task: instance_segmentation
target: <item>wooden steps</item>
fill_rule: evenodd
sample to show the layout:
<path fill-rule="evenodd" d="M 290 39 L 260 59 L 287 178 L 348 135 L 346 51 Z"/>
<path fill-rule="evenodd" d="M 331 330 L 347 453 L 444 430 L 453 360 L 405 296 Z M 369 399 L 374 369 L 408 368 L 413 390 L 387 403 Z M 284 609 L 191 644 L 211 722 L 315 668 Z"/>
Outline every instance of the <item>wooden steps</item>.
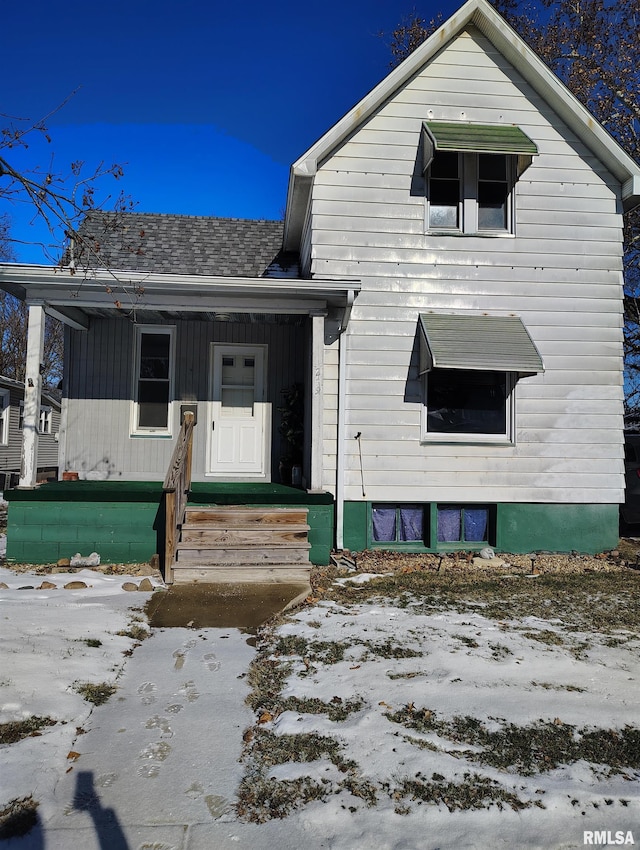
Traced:
<path fill-rule="evenodd" d="M 211 582 L 308 581 L 310 569 L 307 515 L 307 508 L 203 507 L 187 507 L 173 569 L 174 583 Z"/>

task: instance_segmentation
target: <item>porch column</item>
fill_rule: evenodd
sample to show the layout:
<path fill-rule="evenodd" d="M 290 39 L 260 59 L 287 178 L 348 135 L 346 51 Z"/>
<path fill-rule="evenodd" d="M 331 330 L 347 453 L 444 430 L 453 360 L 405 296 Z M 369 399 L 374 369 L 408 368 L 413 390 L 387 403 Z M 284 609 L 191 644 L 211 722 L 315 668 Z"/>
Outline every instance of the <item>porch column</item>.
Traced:
<path fill-rule="evenodd" d="M 311 452 L 309 491 L 320 491 L 322 487 L 323 455 L 323 421 L 324 399 L 323 388 L 324 366 L 324 335 L 325 313 L 311 313 Z"/>
<path fill-rule="evenodd" d="M 19 481 L 19 487 L 35 488 L 37 480 L 38 430 L 42 387 L 41 370 L 44 347 L 45 315 L 43 306 L 30 305 L 28 319 L 24 406 L 21 475 Z"/>

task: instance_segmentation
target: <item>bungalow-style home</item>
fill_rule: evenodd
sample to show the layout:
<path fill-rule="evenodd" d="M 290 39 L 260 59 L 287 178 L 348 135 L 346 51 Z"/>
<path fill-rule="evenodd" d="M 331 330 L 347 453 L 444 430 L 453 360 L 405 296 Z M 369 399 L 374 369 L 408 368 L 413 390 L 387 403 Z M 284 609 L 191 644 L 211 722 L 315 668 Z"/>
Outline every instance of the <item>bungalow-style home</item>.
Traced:
<path fill-rule="evenodd" d="M 78 474 L 80 481 L 14 491 L 10 514 L 19 527 L 9 529 L 9 558 L 41 561 L 95 548 L 105 560 L 136 560 L 162 551 L 177 580 L 205 580 L 213 562 L 231 577 L 248 565 L 327 563 L 331 547 L 359 550 L 374 547 L 432 552 L 493 547 L 499 551 L 600 551 L 617 543 L 618 507 L 624 493 L 622 350 L 622 213 L 640 203 L 640 167 L 629 157 L 485 0 L 470 0 L 292 165 L 284 223 L 133 214 L 114 219 L 93 216 L 84 224 L 92 248 L 70 246 L 62 268 L 3 265 L 0 284 L 30 305 L 29 373 L 36 382 L 43 310 L 62 319 L 67 326 L 60 469 Z M 175 501 L 162 508 L 162 482 Z"/>
<path fill-rule="evenodd" d="M 21 472 L 22 449 L 23 443 L 24 395 L 25 388 L 23 383 L 0 375 L 0 491 L 4 491 L 18 482 Z M 58 437 L 60 425 L 60 402 L 52 393 L 42 391 L 36 422 L 36 427 L 39 435 L 35 469 L 36 479 L 43 481 L 58 476 Z"/>

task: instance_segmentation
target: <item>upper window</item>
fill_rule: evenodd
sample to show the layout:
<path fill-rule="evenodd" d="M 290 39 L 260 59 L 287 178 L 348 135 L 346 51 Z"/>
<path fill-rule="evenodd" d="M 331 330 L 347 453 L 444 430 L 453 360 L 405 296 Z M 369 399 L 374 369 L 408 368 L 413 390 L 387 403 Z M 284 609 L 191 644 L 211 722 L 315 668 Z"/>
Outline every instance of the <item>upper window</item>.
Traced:
<path fill-rule="evenodd" d="M 428 208 L 428 230 L 464 233 L 513 233 L 513 209 L 512 198 L 513 176 L 513 157 L 501 154 L 484 154 L 449 152 L 435 153 L 428 171 L 427 180 Z"/>
<path fill-rule="evenodd" d="M 139 326 L 136 329 L 136 346 L 134 374 L 134 431 L 144 433 L 170 433 L 170 406 L 173 390 L 173 327 Z"/>
<path fill-rule="evenodd" d="M 536 145 L 518 126 L 505 124 L 487 125 L 458 121 L 429 121 L 423 123 L 422 142 L 423 166 L 427 187 L 427 226 L 430 231 L 464 234 L 484 234 L 495 235 L 513 233 L 515 224 L 513 192 L 516 180 L 531 163 L 538 151 Z"/>
<path fill-rule="evenodd" d="M 9 390 L 4 390 L 0 390 L 0 445 L 7 445 L 9 437 L 10 413 L 10 397 Z"/>
<path fill-rule="evenodd" d="M 512 402 L 514 381 L 511 373 L 473 370 L 435 369 L 426 376 L 426 419 L 425 436 L 432 439 L 497 441 L 512 440 Z"/>

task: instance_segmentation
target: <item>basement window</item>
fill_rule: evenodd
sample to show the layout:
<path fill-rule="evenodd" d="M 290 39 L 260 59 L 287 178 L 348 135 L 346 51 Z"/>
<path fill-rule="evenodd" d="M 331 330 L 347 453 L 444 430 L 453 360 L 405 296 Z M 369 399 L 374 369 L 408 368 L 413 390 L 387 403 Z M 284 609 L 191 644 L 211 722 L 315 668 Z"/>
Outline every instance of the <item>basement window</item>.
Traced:
<path fill-rule="evenodd" d="M 426 526 L 423 506 L 418 504 L 374 504 L 371 511 L 372 521 L 372 539 L 374 543 L 424 543 Z"/>
<path fill-rule="evenodd" d="M 490 530 L 490 510 L 488 505 L 439 505 L 437 507 L 437 543 L 451 543 L 487 544 L 491 535 Z"/>

